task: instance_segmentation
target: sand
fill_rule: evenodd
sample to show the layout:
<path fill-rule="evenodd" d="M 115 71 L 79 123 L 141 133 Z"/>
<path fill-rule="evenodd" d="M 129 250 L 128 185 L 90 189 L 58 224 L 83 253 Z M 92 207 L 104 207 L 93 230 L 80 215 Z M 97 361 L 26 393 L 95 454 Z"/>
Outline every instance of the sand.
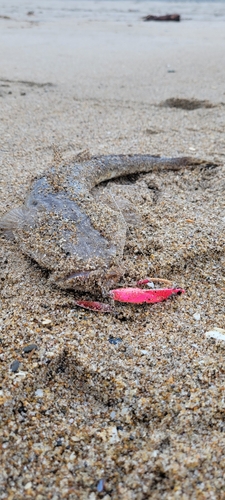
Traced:
<path fill-rule="evenodd" d="M 224 36 L 225 3 L 101 1 L 71 1 L 59 2 L 41 1 L 31 7 L 29 2 L 0 3 L 1 52 L 0 71 L 0 147 L 1 159 L 0 182 L 0 215 L 23 201 L 33 179 L 51 165 L 70 161 L 78 155 L 145 153 L 167 156 L 189 155 L 207 160 L 213 166 L 189 171 L 143 174 L 111 182 L 112 189 L 119 191 L 133 206 L 127 225 L 127 239 L 124 255 L 125 275 L 122 284 L 133 284 L 135 280 L 149 276 L 164 278 L 186 289 L 186 294 L 153 306 L 116 305 L 116 314 L 102 315 L 76 308 L 73 299 L 79 295 L 49 285 L 47 272 L 23 254 L 14 242 L 0 237 L 0 326 L 2 457 L 0 498 L 9 500 L 32 499 L 148 499 L 225 499 L 224 378 L 224 340 L 216 340 L 204 335 L 215 327 L 225 329 L 224 302 L 225 283 L 224 264 L 225 185 L 224 176 L 225 69 Z M 140 18 L 147 14 L 163 14 L 169 12 L 182 13 L 182 23 L 144 23 Z"/>

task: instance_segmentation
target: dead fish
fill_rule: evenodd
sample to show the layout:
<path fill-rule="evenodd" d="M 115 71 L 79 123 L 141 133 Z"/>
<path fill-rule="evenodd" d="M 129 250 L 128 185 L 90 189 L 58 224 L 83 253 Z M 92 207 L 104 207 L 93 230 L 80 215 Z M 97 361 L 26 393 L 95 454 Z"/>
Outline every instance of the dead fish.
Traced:
<path fill-rule="evenodd" d="M 112 204 L 103 203 L 95 199 L 91 191 L 95 186 L 104 181 L 129 174 L 159 170 L 179 170 L 184 167 L 192 169 L 199 165 L 211 166 L 201 160 L 186 157 L 180 158 L 163 158 L 146 155 L 110 155 L 95 157 L 85 162 L 51 168 L 34 181 L 23 205 L 13 209 L 0 219 L 0 228 L 3 232 L 12 234 L 24 254 L 28 255 L 42 267 L 50 271 L 50 281 L 61 288 L 88 291 L 99 289 L 103 295 L 119 280 L 123 274 L 122 258 L 126 237 L 126 224 L 120 211 L 112 209 Z"/>

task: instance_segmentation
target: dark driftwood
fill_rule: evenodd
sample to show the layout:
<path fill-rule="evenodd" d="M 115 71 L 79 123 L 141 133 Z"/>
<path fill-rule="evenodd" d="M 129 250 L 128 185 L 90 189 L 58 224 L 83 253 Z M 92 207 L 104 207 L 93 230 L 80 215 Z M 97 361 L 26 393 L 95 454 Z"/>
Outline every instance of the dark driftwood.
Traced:
<path fill-rule="evenodd" d="M 179 22 L 181 20 L 181 16 L 178 14 L 170 14 L 161 16 L 148 15 L 144 17 L 143 18 L 144 21 L 174 21 Z"/>

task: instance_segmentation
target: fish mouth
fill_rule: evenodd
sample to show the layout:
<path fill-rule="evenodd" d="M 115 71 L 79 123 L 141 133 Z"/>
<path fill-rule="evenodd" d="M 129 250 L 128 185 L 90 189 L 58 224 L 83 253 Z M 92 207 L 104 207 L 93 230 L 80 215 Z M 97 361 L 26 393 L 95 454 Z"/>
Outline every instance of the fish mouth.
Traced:
<path fill-rule="evenodd" d="M 62 276 L 52 276 L 52 278 L 60 288 L 81 291 L 90 291 L 92 287 L 98 285 L 98 281 L 102 279 L 102 272 L 98 269 L 93 269 L 91 270 L 77 270 L 66 275 Z"/>
<path fill-rule="evenodd" d="M 109 271 L 102 269 L 93 269 L 89 271 L 81 270 L 83 271 L 76 271 L 71 273 L 64 278 L 66 280 L 72 280 L 78 278 L 86 279 L 90 277 L 90 276 L 94 276 L 98 275 L 100 276 L 104 276 L 106 280 L 111 280 L 113 281 L 118 279 L 118 272 L 117 272 L 114 270 Z"/>
<path fill-rule="evenodd" d="M 50 279 L 57 284 L 60 288 L 81 291 L 87 291 L 89 292 L 99 290 L 101 291 L 102 295 L 107 293 L 119 280 L 121 276 L 121 272 L 117 269 L 95 268 L 97 269 L 71 271 L 70 273 L 65 276 L 61 276 L 53 275 Z"/>
<path fill-rule="evenodd" d="M 97 268 L 90 270 L 79 270 L 72 272 L 63 279 L 63 287 L 77 289 L 75 290 L 89 291 L 92 289 L 100 289 L 103 296 L 107 295 L 109 289 L 116 285 L 120 279 L 122 273 L 117 269 L 103 269 Z"/>

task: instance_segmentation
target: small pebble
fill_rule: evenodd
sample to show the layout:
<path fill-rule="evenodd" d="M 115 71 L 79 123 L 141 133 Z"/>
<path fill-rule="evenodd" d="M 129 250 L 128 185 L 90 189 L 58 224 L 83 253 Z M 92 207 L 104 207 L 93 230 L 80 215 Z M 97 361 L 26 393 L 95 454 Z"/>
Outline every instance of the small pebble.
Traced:
<path fill-rule="evenodd" d="M 20 364 L 21 363 L 17 360 L 15 360 L 10 366 L 11 371 L 13 372 L 17 372 Z"/>
<path fill-rule="evenodd" d="M 38 389 L 35 391 L 35 395 L 38 397 L 43 397 L 43 390 L 42 389 Z"/>
<path fill-rule="evenodd" d="M 24 487 L 25 490 L 27 490 L 31 488 L 32 486 L 32 484 L 33 483 L 30 482 L 26 483 L 26 485 Z"/>
<path fill-rule="evenodd" d="M 155 288 L 155 284 L 153 282 L 149 282 L 148 284 L 147 282 L 147 287 L 153 289 Z"/>
<path fill-rule="evenodd" d="M 110 418 L 113 419 L 115 418 L 116 414 L 115 410 L 114 412 L 113 410 L 110 414 Z"/>
<path fill-rule="evenodd" d="M 98 493 L 101 493 L 104 489 L 104 480 L 102 479 L 98 482 L 97 489 Z"/>
<path fill-rule="evenodd" d="M 26 353 L 28 353 L 32 351 L 33 350 L 37 349 L 37 345 L 35 344 L 30 344 L 28 345 L 23 348 L 23 352 Z"/>
<path fill-rule="evenodd" d="M 201 317 L 199 313 L 195 313 L 194 312 L 193 317 L 196 321 L 199 321 Z"/>
<path fill-rule="evenodd" d="M 70 437 L 70 438 L 73 442 L 77 442 L 80 441 L 80 437 L 75 435 L 73 436 Z"/>
<path fill-rule="evenodd" d="M 52 323 L 52 321 L 51 320 L 46 318 L 47 319 L 42 319 L 41 321 L 42 325 L 46 326 L 50 326 Z"/>
<path fill-rule="evenodd" d="M 57 438 L 56 445 L 54 446 L 59 447 L 57 446 L 62 446 L 63 442 L 62 438 L 59 438 L 58 440 Z"/>
<path fill-rule="evenodd" d="M 121 340 L 123 339 L 119 338 L 110 337 L 108 340 L 111 344 L 116 345 L 121 342 L 123 341 Z"/>
<path fill-rule="evenodd" d="M 109 439 L 109 443 L 112 444 L 118 443 L 120 440 L 120 439 L 118 435 L 117 428 L 118 427 L 114 426 L 110 428 L 109 429 L 109 434 L 110 438 Z"/>

